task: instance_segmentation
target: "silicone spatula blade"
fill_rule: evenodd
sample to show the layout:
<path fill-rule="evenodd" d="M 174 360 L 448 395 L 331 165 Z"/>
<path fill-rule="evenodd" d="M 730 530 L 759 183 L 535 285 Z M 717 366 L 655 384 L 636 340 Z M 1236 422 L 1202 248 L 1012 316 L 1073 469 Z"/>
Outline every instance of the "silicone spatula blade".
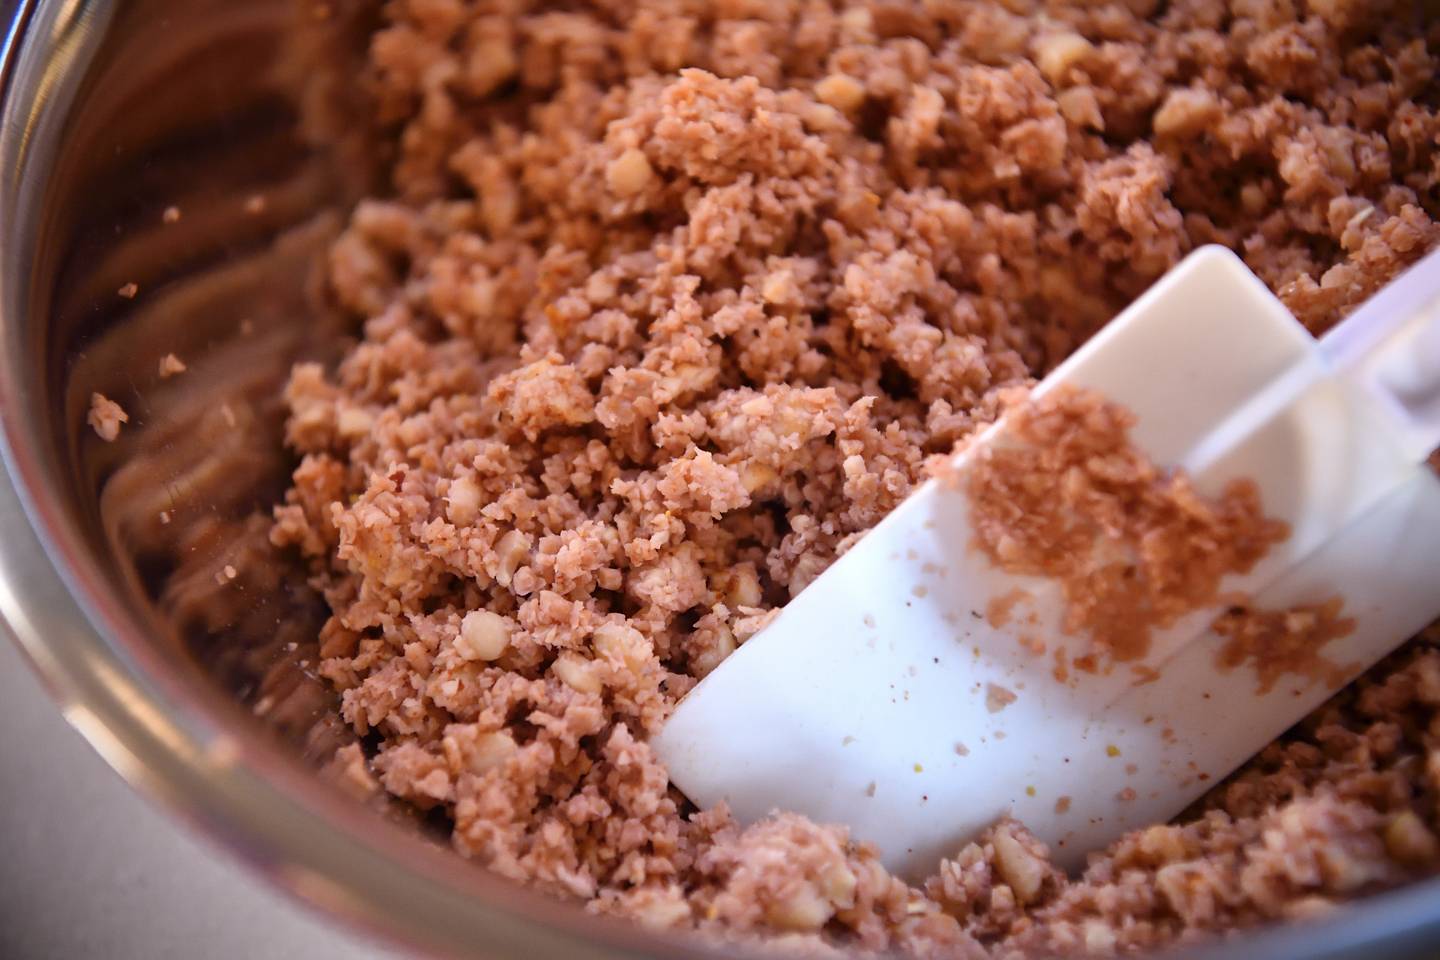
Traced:
<path fill-rule="evenodd" d="M 724 802 L 746 823 L 780 809 L 851 827 L 853 837 L 877 844 L 888 868 L 919 877 L 1003 814 L 1018 816 L 1068 866 L 1134 828 L 1168 820 L 1334 692 L 1331 681 L 1290 676 L 1261 693 L 1254 671 L 1221 667 L 1222 639 L 1209 628 L 1222 609 L 1201 609 L 1156 635 L 1144 659 L 1123 669 L 1061 679 L 1050 657 L 1036 658 L 1026 636 L 1040 633 L 1067 655 L 1082 656 L 1090 639 L 1063 631 L 1064 601 L 1054 581 L 1005 573 L 974 547 L 970 505 L 962 484 L 927 482 L 686 696 L 654 743 L 677 786 L 701 806 Z M 1246 574 L 1225 579 L 1221 596 L 1247 595 L 1256 608 L 1279 609 L 1341 597 L 1354 628 L 1324 648 L 1346 682 L 1440 615 L 1433 571 L 1440 568 L 1440 481 L 1423 461 L 1440 439 L 1440 356 L 1424 359 L 1440 328 L 1440 253 L 1423 261 L 1318 343 L 1232 252 L 1213 246 L 1192 254 L 1035 388 L 1037 397 L 1066 385 L 1090 388 L 1137 416 L 1132 439 L 1156 464 L 1185 468 L 1201 493 L 1218 493 L 1230 479 L 1247 478 L 1258 486 L 1266 514 L 1288 523 L 1291 533 Z M 984 616 L 993 599 L 1023 591 L 1028 615 L 1022 624 Z M 953 474 L 962 477 L 984 445 L 1005 442 L 1004 420 L 955 458 Z M 1013 697 L 997 711 L 994 689 Z"/>

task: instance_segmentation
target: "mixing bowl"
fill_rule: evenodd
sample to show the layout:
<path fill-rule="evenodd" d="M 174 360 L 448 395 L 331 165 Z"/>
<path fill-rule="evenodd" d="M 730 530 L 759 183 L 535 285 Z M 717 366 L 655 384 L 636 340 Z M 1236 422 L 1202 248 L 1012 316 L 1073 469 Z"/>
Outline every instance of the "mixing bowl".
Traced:
<path fill-rule="evenodd" d="M 345 345 L 346 323 L 326 310 L 314 267 L 351 203 L 373 186 L 370 162 L 381 148 L 367 141 L 348 80 L 379 3 L 281 0 L 14 0 L 0 3 L 0 112 L 0 449 L 0 613 L 75 725 L 126 779 L 202 830 L 273 883 L 315 906 L 425 954 L 498 957 L 673 957 L 717 955 L 684 940 L 648 934 L 515 887 L 462 860 L 403 809 L 370 809 L 315 772 L 346 737 L 325 687 L 307 672 L 323 608 L 266 537 L 268 507 L 283 490 L 291 466 L 281 444 L 280 384 L 296 358 L 332 359 Z M 1319 923 L 1231 938 L 1186 956 L 1259 958 L 1434 957 L 1440 940 L 1440 881 L 1367 900 Z M 114 444 L 101 443 L 85 420 L 95 390 L 118 400 L 133 417 Z M 184 377 L 162 378 L 158 359 L 174 351 L 191 367 Z"/>

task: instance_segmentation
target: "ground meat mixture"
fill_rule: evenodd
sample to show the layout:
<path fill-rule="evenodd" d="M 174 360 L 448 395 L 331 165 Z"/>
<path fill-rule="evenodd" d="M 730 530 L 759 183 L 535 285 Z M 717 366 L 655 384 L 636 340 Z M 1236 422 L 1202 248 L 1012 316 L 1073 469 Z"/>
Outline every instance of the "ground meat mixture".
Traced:
<path fill-rule="evenodd" d="M 357 207 L 328 259 L 332 296 L 364 325 L 338 369 L 299 366 L 288 386 L 289 442 L 301 458 L 272 538 L 303 553 L 334 614 L 321 633 L 322 670 L 363 742 L 331 765 L 352 791 L 384 791 L 451 824 L 457 849 L 501 874 L 646 924 L 936 957 L 1119 951 L 1327 909 L 1334 902 L 1435 871 L 1440 770 L 1440 652 L 1424 637 L 1333 701 L 1182 821 L 1130 835 L 1068 880 L 1020 824 L 1002 822 L 914 887 L 891 876 L 841 829 L 785 814 L 741 830 L 723 810 L 693 811 L 646 745 L 679 698 L 917 485 L 927 462 L 982 427 L 1194 246 L 1215 241 L 1235 248 L 1311 330 L 1322 331 L 1440 239 L 1439 31 L 1418 3 L 1359 0 L 1118 0 L 1108 3 L 965 0 L 580 0 L 389 0 L 371 42 L 366 86 L 389 144 L 390 191 Z"/>

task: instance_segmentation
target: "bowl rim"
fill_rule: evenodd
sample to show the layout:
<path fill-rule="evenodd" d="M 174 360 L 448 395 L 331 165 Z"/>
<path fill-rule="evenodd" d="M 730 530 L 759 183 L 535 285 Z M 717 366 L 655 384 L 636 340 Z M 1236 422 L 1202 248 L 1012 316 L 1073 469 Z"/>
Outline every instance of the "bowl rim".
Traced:
<path fill-rule="evenodd" d="M 734 957 L 745 948 L 710 946 L 692 937 L 650 932 L 519 887 L 429 845 L 356 804 L 335 802 L 335 791 L 264 737 L 236 735 L 206 693 L 169 672 L 135 614 L 109 590 L 99 562 L 60 497 L 59 462 L 29 411 L 41 395 L 20 336 L 28 304 L 48 159 L 58 150 L 70 106 L 120 4 L 117 0 L 10 0 L 0 4 L 0 372 L 0 621 L 61 705 L 65 717 L 123 779 L 293 898 L 401 947 L 440 956 L 587 957 L 601 959 Z M 1258 958 L 1429 957 L 1440 940 L 1440 879 L 1370 898 L 1314 925 L 1265 930 L 1179 954 L 1197 960 L 1236 955 Z"/>

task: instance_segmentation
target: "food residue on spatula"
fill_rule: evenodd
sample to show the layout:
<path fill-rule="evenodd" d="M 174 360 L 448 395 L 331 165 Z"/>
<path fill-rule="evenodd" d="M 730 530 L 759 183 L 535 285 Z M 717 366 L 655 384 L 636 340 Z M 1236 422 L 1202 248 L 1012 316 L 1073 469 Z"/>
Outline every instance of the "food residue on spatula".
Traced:
<path fill-rule="evenodd" d="M 1321 649 L 1332 641 L 1345 637 L 1354 631 L 1356 620 L 1344 615 L 1344 600 L 1336 595 L 1318 603 L 1297 605 L 1283 610 L 1257 609 L 1247 604 L 1237 604 L 1216 619 L 1212 629 L 1227 640 L 1217 658 L 1221 669 L 1231 669 L 1244 665 L 1253 666 L 1258 676 L 1258 694 L 1267 693 L 1287 674 L 1320 681 L 1336 686 L 1343 682 L 1348 669 L 1324 656 Z"/>
<path fill-rule="evenodd" d="M 1266 518 L 1254 483 L 1235 479 L 1215 498 L 1199 494 L 1183 471 L 1161 469 L 1131 443 L 1134 415 L 1095 393 L 1064 385 L 1011 410 L 995 439 L 979 447 L 965 472 L 956 478 L 970 498 L 975 546 L 1008 573 L 1054 578 L 1060 584 L 1065 604 L 1064 631 L 1088 636 L 1093 651 L 1074 662 L 1082 671 L 1140 659 L 1147 653 L 1153 632 L 1173 624 L 1183 615 L 1216 603 L 1224 576 L 1247 573 L 1288 531 L 1285 524 Z"/>

